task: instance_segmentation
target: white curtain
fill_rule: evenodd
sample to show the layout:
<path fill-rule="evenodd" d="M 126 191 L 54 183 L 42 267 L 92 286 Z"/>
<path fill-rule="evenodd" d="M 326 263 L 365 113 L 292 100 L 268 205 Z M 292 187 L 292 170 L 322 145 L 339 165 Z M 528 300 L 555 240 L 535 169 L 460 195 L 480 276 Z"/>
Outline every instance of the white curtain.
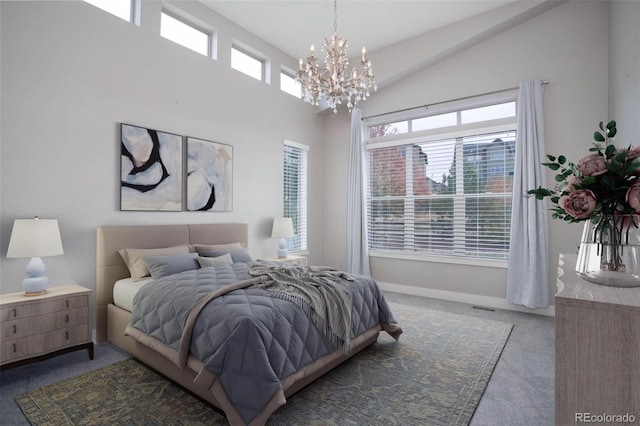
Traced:
<path fill-rule="evenodd" d="M 369 276 L 370 272 L 367 233 L 366 176 L 365 149 L 363 136 L 364 132 L 361 111 L 354 107 L 351 117 L 351 129 L 349 159 L 347 223 L 347 272 Z"/>
<path fill-rule="evenodd" d="M 523 305 L 530 308 L 545 308 L 549 306 L 549 274 L 548 211 L 546 203 L 527 195 L 527 191 L 542 186 L 546 186 L 544 167 L 540 164 L 546 160 L 544 141 L 543 110 L 543 86 L 540 80 L 522 82 L 519 87 L 517 102 L 517 128 L 515 166 L 512 208 L 509 261 L 507 281 L 507 302 L 514 304 Z"/>

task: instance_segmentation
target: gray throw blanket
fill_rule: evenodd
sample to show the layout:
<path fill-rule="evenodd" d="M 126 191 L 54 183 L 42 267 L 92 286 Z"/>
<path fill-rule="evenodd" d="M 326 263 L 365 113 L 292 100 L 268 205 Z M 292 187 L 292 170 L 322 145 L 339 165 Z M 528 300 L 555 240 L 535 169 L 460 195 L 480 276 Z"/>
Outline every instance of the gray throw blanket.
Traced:
<path fill-rule="evenodd" d="M 312 321 L 315 326 L 338 348 L 345 354 L 349 356 L 352 333 L 352 296 L 347 287 L 358 280 L 355 276 L 330 268 L 301 266 L 284 264 L 272 265 L 259 264 L 252 267 L 250 271 L 250 275 L 261 278 L 261 283 L 254 284 L 254 288 L 265 290 L 271 297 L 275 297 L 290 301 L 298 305 Z"/>

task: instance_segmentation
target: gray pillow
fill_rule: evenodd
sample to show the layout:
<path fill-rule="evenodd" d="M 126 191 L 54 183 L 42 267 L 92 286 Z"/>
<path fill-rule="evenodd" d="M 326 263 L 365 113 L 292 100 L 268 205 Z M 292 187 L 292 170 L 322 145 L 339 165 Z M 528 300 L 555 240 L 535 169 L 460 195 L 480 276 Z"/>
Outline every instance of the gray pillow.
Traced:
<path fill-rule="evenodd" d="M 251 262 L 254 260 L 251 256 L 246 249 L 232 249 L 230 250 L 214 250 L 201 253 L 200 252 L 200 256 L 207 257 L 218 257 L 228 253 L 230 254 L 232 259 L 233 263 L 245 262 Z"/>
<path fill-rule="evenodd" d="M 188 254 L 161 256 L 147 256 L 143 257 L 144 263 L 150 272 L 152 279 L 158 279 L 170 275 L 190 270 L 199 269 L 199 264 L 197 261 L 198 253 L 188 253 Z"/>
<path fill-rule="evenodd" d="M 226 254 L 218 257 L 198 257 L 197 260 L 201 268 L 205 268 L 225 264 L 232 264 L 233 262 L 231 255 L 227 252 Z"/>

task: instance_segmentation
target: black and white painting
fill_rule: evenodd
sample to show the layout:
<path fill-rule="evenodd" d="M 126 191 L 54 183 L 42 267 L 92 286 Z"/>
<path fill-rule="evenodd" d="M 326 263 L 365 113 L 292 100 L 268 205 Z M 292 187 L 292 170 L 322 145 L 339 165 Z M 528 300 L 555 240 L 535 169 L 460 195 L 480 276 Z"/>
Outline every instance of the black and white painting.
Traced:
<path fill-rule="evenodd" d="M 204 140 L 188 137 L 187 142 L 187 211 L 231 211 L 233 198 L 232 189 L 233 172 L 232 174 L 233 152 L 232 146 Z"/>
<path fill-rule="evenodd" d="M 121 210 L 154 211 L 182 211 L 182 158 L 183 136 L 125 124 L 121 124 Z"/>

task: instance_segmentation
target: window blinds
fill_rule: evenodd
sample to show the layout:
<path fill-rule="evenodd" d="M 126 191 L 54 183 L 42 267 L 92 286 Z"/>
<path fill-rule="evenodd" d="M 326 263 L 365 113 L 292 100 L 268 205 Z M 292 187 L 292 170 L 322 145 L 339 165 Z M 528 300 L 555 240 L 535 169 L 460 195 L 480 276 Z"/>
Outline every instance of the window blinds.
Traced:
<path fill-rule="evenodd" d="M 295 233 L 295 237 L 287 239 L 288 243 L 288 250 L 293 251 L 300 251 L 307 250 L 307 167 L 308 147 L 285 140 L 284 149 L 284 217 L 292 218 Z"/>
<path fill-rule="evenodd" d="M 504 260 L 508 258 L 512 187 L 515 151 L 515 131 L 500 132 L 457 137 L 450 139 L 421 141 L 415 138 L 409 143 L 378 147 L 370 146 L 368 150 L 369 180 L 368 213 L 370 250 Z"/>

